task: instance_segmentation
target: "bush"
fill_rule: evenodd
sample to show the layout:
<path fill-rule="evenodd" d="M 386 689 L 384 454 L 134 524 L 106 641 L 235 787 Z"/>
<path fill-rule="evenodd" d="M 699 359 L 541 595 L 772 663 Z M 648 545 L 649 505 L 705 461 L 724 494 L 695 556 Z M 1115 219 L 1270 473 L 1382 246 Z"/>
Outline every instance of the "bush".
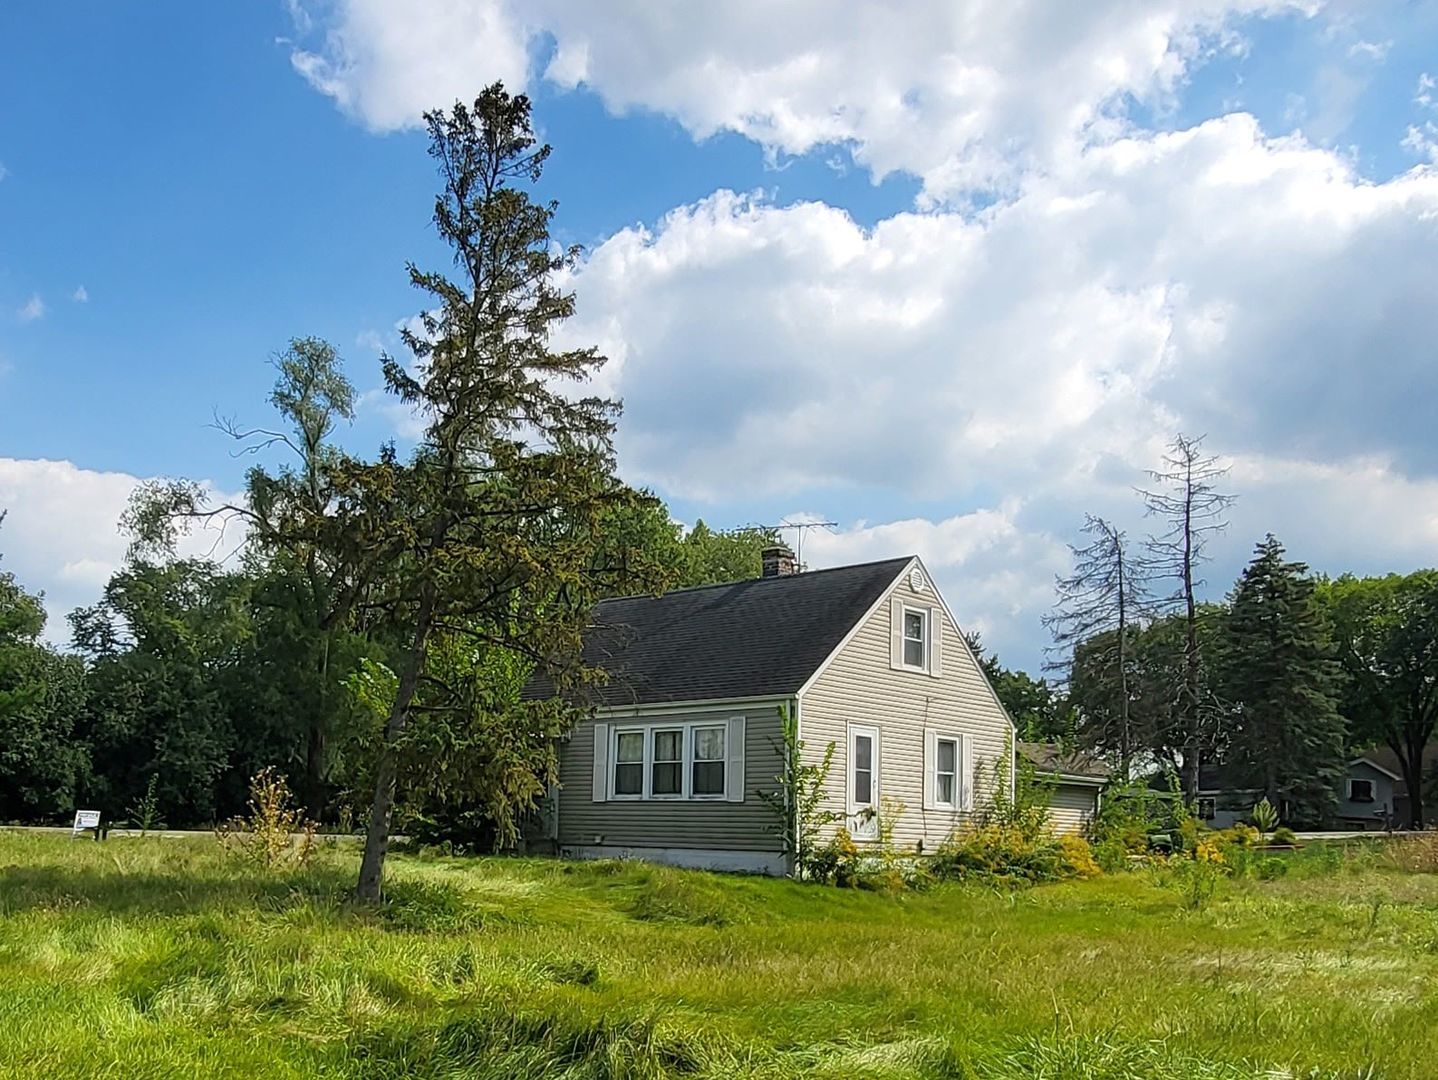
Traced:
<path fill-rule="evenodd" d="M 1058 880 L 1068 874 L 1059 840 L 1047 834 L 1034 836 L 1015 826 L 987 825 L 953 834 L 939 849 L 933 859 L 932 868 L 936 877 L 945 880 L 981 880 L 1010 885 L 1023 885 Z"/>
<path fill-rule="evenodd" d="M 292 796 L 284 777 L 276 770 L 267 766 L 251 779 L 247 816 L 233 818 L 216 828 L 217 839 L 227 852 L 247 859 L 268 869 L 289 866 L 301 867 L 308 864 L 313 854 L 316 824 L 304 818 L 302 810 L 291 806 Z"/>
<path fill-rule="evenodd" d="M 1130 868 L 1130 850 L 1121 838 L 1110 837 L 1091 844 L 1091 850 L 1095 861 L 1104 873 L 1119 873 Z"/>
<path fill-rule="evenodd" d="M 1098 876 L 1103 872 L 1088 841 L 1077 835 L 1065 835 L 1059 838 L 1060 856 L 1063 864 L 1064 876 L 1083 878 Z"/>
<path fill-rule="evenodd" d="M 1284 826 L 1275 830 L 1270 838 L 1272 843 L 1284 845 L 1296 845 L 1298 841 L 1296 834 L 1288 827 Z"/>
<path fill-rule="evenodd" d="M 829 842 L 812 853 L 807 870 L 807 875 L 812 881 L 844 887 L 852 887 L 858 884 L 860 856 L 858 849 L 849 831 L 841 827 Z"/>

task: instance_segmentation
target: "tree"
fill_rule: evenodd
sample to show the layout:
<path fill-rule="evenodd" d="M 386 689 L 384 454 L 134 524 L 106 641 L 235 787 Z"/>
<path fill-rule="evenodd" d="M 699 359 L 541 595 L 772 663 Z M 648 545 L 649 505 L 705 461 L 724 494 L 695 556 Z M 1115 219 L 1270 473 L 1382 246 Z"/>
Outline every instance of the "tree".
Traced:
<path fill-rule="evenodd" d="M 1342 767 L 1344 727 L 1335 699 L 1340 671 L 1333 655 L 1327 622 L 1315 594 L 1315 585 L 1303 563 L 1286 561 L 1283 546 L 1270 534 L 1259 545 L 1232 592 L 1224 633 L 1223 690 L 1236 711 L 1229 761 L 1292 821 L 1320 822 L 1332 804 Z"/>
<path fill-rule="evenodd" d="M 40 641 L 46 617 L 41 596 L 26 592 L 9 572 L 0 572 L 0 820 L 36 820 L 55 816 L 73 806 L 75 791 L 89 763 L 84 746 L 74 738 L 74 728 L 83 697 L 83 669 L 76 658 L 62 656 Z"/>
<path fill-rule="evenodd" d="M 574 311 L 574 295 L 560 291 L 555 276 L 573 264 L 578 250 L 555 251 L 548 232 L 556 205 L 535 203 L 524 188 L 539 179 L 550 148 L 535 145 L 528 98 L 509 95 L 495 83 L 473 103 L 425 116 L 443 187 L 433 213 L 436 229 L 453 251 L 459 279 L 410 266 L 410 282 L 429 297 L 416 329 L 402 332 L 413 362 L 382 358 L 386 388 L 426 419 L 425 431 L 410 463 L 387 451 L 377 463 L 341 470 L 342 503 L 356 510 L 339 538 L 348 557 L 370 572 L 361 610 L 404 639 L 396 655 L 394 694 L 377 748 L 374 796 L 357 890 L 361 900 L 379 900 L 405 736 L 415 715 L 472 720 L 475 695 L 428 661 L 437 637 L 475 652 L 502 647 L 542 669 L 561 696 L 552 701 L 521 703 L 507 711 L 512 736 L 553 729 L 537 719 L 576 716 L 562 695 L 600 676 L 580 658 L 583 633 L 596 601 L 626 581 L 652 587 L 662 584 L 664 568 L 646 565 L 642 551 L 615 552 L 601 565 L 602 523 L 620 507 L 647 501 L 615 480 L 612 441 L 616 403 L 565 391 L 588 378 L 604 360 L 591 348 L 553 351 L 550 335 Z"/>
<path fill-rule="evenodd" d="M 1343 704 L 1358 746 L 1379 742 L 1394 750 L 1409 796 L 1410 826 L 1421 829 L 1426 822 L 1423 750 L 1438 735 L 1438 570 L 1423 570 L 1407 575 L 1393 574 L 1376 578 L 1345 576 L 1321 586 L 1320 594 L 1333 622 L 1339 659 L 1347 675 Z"/>
<path fill-rule="evenodd" d="M 1005 709 L 1017 728 L 1019 738 L 1026 741 L 1057 742 L 1072 742 L 1076 735 L 1076 717 L 1067 696 L 1042 678 L 1035 680 L 1024 671 L 1004 668 L 995 653 L 986 652 L 979 631 L 967 631 L 964 636 L 969 647 Z"/>
<path fill-rule="evenodd" d="M 777 533 L 773 530 L 754 527 L 745 527 L 724 531 L 711 530 L 701 518 L 684 536 L 680 544 L 682 557 L 680 585 L 696 586 L 745 580 L 760 576 L 762 569 L 762 550 L 778 541 Z"/>
<path fill-rule="evenodd" d="M 1173 585 L 1170 593 L 1156 602 L 1156 611 L 1179 611 L 1183 627 L 1183 661 L 1176 680 L 1174 702 L 1168 717 L 1182 750 L 1182 772 L 1185 795 L 1190 801 L 1196 798 L 1202 757 L 1216 748 L 1221 738 L 1222 710 L 1210 691 L 1209 665 L 1202 648 L 1201 609 L 1196 599 L 1199 569 L 1207 559 L 1207 543 L 1227 526 L 1226 514 L 1235 497 L 1221 492 L 1215 486 L 1229 471 L 1215 457 L 1202 454 L 1203 437 L 1191 438 L 1179 433 L 1169 446 L 1160 469 L 1148 472 L 1155 488 L 1141 491 L 1147 513 L 1166 523 L 1164 531 L 1146 540 L 1146 568 L 1153 581 L 1167 580 Z"/>
<path fill-rule="evenodd" d="M 1130 679 L 1132 637 L 1149 602 L 1141 568 L 1130 554 L 1124 533 L 1103 519 L 1089 515 L 1081 532 L 1093 539 L 1081 546 L 1070 545 L 1074 563 L 1071 574 L 1056 579 L 1057 600 L 1054 611 L 1042 620 L 1054 637 L 1050 655 L 1058 657 L 1050 666 L 1062 672 L 1072 700 L 1081 710 L 1084 739 L 1093 747 L 1115 751 L 1122 777 L 1127 778 L 1137 744 L 1131 716 Z M 1101 675 L 1113 685 L 1114 693 L 1084 698 L 1074 692 L 1073 677 L 1076 667 Z"/>

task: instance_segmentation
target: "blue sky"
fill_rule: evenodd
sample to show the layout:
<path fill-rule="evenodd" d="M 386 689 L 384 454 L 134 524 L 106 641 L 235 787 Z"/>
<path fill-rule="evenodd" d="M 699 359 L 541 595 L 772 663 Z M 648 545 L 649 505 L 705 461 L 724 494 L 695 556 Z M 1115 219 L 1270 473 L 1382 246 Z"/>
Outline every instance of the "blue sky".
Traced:
<path fill-rule="evenodd" d="M 682 520 L 728 525 L 809 514 L 841 522 L 805 552 L 815 565 L 920 551 L 958 612 L 1015 662 L 1036 666 L 1043 643 L 1037 620 L 1083 511 L 1112 513 L 1137 536 L 1146 528 L 1129 492 L 1174 430 L 1203 431 L 1232 464 L 1241 509 L 1210 573 L 1219 592 L 1268 528 L 1321 570 L 1402 570 L 1435 559 L 1438 456 L 1423 402 L 1437 389 L 1432 306 L 1438 32 L 1435 4 L 1096 3 L 1079 15 L 1018 3 L 1000 25 L 991 9 L 920 3 L 905 22 L 859 2 L 837 28 L 821 6 L 798 3 L 773 21 L 748 2 L 673 21 L 640 4 L 606 11 L 550 1 L 515 9 L 505 1 L 280 3 L 9 5 L 0 11 L 0 493 L 4 566 L 49 596 L 55 640 L 63 610 L 91 599 L 124 552 L 113 521 L 136 477 L 183 474 L 235 491 L 246 463 L 209 424 L 213 412 L 264 420 L 269 355 L 293 335 L 318 334 L 338 344 L 360 389 L 377 386 L 376 350 L 416 308 L 403 265 L 443 260 L 427 224 L 435 183 L 416 115 L 503 77 L 534 95 L 536 120 L 555 148 L 544 190 L 560 201 L 559 238 L 585 244 L 574 336 L 616 357 L 605 386 L 629 403 L 619 445 L 626 476 L 659 489 Z M 371 396 L 345 440 L 361 450 L 404 435 L 404 420 Z"/>

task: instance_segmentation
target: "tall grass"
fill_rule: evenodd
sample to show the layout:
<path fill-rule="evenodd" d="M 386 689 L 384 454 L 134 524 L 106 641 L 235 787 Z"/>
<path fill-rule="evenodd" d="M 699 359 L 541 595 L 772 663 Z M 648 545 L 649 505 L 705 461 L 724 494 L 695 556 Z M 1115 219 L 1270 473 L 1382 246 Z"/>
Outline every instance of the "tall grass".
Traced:
<path fill-rule="evenodd" d="M 628 864 L 396 856 L 391 903 L 375 911 L 348 902 L 356 854 L 322 847 L 309 869 L 270 872 L 223 858 L 213 842 L 118 838 L 100 844 L 0 833 L 0 1077 L 482 1077 L 590 1078 L 755 1077 L 1211 1078 L 1433 1075 L 1433 1032 L 1438 1030 L 1438 876 L 1407 872 L 1379 850 L 1326 867 L 1329 856 L 1305 850 L 1281 879 L 1228 881 L 1201 911 L 1141 874 L 1007 892 L 955 885 L 898 897 Z"/>

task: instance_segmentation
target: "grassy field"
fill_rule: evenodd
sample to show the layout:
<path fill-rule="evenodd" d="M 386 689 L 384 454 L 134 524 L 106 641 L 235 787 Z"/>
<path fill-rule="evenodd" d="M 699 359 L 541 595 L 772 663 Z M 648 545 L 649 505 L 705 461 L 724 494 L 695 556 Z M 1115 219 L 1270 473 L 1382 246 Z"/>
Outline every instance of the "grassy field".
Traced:
<path fill-rule="evenodd" d="M 330 849 L 306 872 L 270 875 L 227 860 L 210 840 L 110 839 L 105 844 L 0 832 L 0 1077 L 661 1077 L 1438 1077 L 1438 875 L 1400 872 L 1375 850 L 1308 849 L 1275 881 L 1229 881 L 1203 910 L 1192 910 L 1151 871 L 1009 893 L 953 885 L 897 897 L 627 864 L 397 856 L 391 860 L 393 902 L 381 912 L 356 909 L 345 900 L 357 854 Z"/>

